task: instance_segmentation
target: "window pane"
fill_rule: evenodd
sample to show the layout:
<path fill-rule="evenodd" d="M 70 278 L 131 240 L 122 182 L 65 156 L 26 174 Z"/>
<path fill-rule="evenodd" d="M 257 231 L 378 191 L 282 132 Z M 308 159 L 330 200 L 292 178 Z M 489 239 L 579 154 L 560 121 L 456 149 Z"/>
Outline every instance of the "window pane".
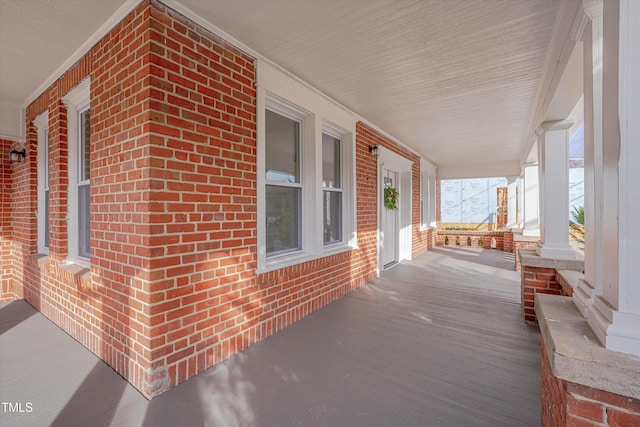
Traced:
<path fill-rule="evenodd" d="M 78 255 L 82 257 L 90 257 L 90 185 L 82 185 L 78 187 L 78 228 L 79 226 L 78 235 Z"/>
<path fill-rule="evenodd" d="M 266 179 L 272 181 L 300 183 L 300 123 L 268 110 L 266 110 Z"/>
<path fill-rule="evenodd" d="M 342 241 L 342 193 L 334 191 L 324 191 L 323 198 L 324 226 L 324 243 L 328 244 Z"/>
<path fill-rule="evenodd" d="M 329 188 L 341 188 L 341 151 L 340 146 L 341 140 L 323 133 L 322 135 L 323 169 L 323 186 Z"/>
<path fill-rule="evenodd" d="M 45 204 L 44 223 L 44 247 L 48 248 L 49 246 L 49 219 L 50 215 L 49 214 L 49 198 L 50 192 L 47 188 L 44 193 Z"/>
<path fill-rule="evenodd" d="M 44 163 L 43 167 L 44 173 L 44 188 L 49 188 L 49 179 L 50 181 L 49 172 L 49 132 L 47 128 L 44 133 Z"/>
<path fill-rule="evenodd" d="M 80 181 L 89 180 L 90 176 L 90 110 L 86 110 L 80 114 L 80 127 L 81 125 L 80 134 Z"/>
<path fill-rule="evenodd" d="M 285 187 L 266 185 L 266 247 L 267 255 L 272 255 L 281 252 L 290 251 L 300 249 L 300 226 L 301 222 L 300 215 L 301 188 Z"/>

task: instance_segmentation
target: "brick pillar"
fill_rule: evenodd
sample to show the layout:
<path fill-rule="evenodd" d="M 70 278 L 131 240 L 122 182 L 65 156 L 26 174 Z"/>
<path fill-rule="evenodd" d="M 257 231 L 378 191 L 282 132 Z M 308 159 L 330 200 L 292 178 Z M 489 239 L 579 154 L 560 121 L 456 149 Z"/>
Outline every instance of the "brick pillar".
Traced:
<path fill-rule="evenodd" d="M 525 321 L 531 324 L 536 324 L 537 322 L 534 305 L 535 295 L 539 293 L 547 294 L 562 295 L 562 288 L 556 278 L 556 270 L 552 268 L 533 267 L 529 266 L 523 266 L 521 270 L 521 279 L 522 285 L 521 300 Z"/>
<path fill-rule="evenodd" d="M 542 426 L 640 426 L 640 404 L 639 400 L 559 379 L 555 377 L 547 356 L 546 348 L 543 341 L 542 350 L 542 377 L 541 382 Z"/>

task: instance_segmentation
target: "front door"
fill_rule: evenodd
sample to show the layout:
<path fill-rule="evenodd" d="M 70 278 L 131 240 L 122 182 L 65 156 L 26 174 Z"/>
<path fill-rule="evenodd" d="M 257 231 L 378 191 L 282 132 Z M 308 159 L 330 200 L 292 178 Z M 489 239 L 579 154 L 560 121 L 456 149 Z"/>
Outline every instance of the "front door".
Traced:
<path fill-rule="evenodd" d="M 383 268 L 387 268 L 398 261 L 398 235 L 399 217 L 397 209 L 393 210 L 385 207 L 384 198 L 384 190 L 383 192 L 381 206 L 382 213 L 381 217 L 382 227 L 381 240 L 382 260 Z M 390 187 L 398 189 L 398 172 L 383 167 L 383 190 Z"/>

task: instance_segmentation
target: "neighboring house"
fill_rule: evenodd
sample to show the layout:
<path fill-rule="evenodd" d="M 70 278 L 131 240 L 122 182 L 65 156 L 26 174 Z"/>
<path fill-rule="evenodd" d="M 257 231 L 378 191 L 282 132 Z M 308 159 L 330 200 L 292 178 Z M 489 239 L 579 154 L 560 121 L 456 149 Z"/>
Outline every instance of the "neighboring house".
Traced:
<path fill-rule="evenodd" d="M 475 179 L 443 180 L 440 184 L 440 219 L 441 223 L 486 225 L 495 223 L 497 204 L 497 189 L 507 187 L 508 183 L 507 178 L 479 178 Z"/>
<path fill-rule="evenodd" d="M 414 256 L 433 246 L 434 233 L 430 225 L 435 219 L 435 167 L 399 143 L 388 138 L 350 112 L 268 64 L 255 59 L 158 2 L 143 2 L 26 108 L 26 158 L 21 163 L 3 164 L 2 185 L 13 186 L 13 192 L 3 191 L 3 232 L 13 237 L 2 240 L 2 298 L 22 297 L 114 368 L 147 397 L 153 397 L 289 325 L 375 277 L 384 265 Z M 399 189 L 398 211 L 384 211 L 378 192 L 384 183 Z M 8 152 L 16 143 L 3 139 L 2 152 Z"/>

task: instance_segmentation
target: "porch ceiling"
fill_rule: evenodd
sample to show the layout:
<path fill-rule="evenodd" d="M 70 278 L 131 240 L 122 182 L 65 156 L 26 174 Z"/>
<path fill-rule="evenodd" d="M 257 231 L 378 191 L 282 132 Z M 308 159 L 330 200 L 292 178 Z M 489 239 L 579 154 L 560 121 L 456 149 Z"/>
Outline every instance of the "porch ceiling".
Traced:
<path fill-rule="evenodd" d="M 565 18 L 571 1 L 429 0 L 356 0 L 325 2 L 310 0 L 166 0 L 170 5 L 192 11 L 255 52 L 301 78 L 438 165 L 441 177 L 448 170 L 462 176 L 469 167 L 477 177 L 516 174 L 526 157 L 533 132 L 551 101 L 549 93 L 554 92 L 553 75 L 562 74 L 564 50 L 557 47 L 564 42 L 562 33 L 574 20 Z M 9 135 L 19 132 L 19 108 L 29 101 L 38 87 L 103 23 L 123 4 L 126 0 L 57 0 L 53 2 L 30 0 L 0 0 L 0 95 L 2 106 L 0 134 Z"/>

